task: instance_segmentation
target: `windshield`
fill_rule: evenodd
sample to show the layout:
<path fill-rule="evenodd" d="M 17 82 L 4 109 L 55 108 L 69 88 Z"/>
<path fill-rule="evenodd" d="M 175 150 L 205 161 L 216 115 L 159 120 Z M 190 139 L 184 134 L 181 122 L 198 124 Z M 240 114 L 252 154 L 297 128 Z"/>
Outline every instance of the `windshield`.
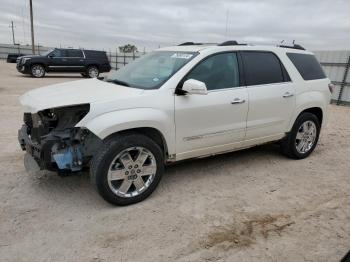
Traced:
<path fill-rule="evenodd" d="M 161 51 L 155 51 L 143 56 L 122 68 L 108 75 L 105 80 L 108 82 L 112 82 L 123 85 L 143 89 L 154 89 L 158 88 L 170 78 L 174 74 L 194 57 L 195 57 L 196 53 L 192 52 Z"/>

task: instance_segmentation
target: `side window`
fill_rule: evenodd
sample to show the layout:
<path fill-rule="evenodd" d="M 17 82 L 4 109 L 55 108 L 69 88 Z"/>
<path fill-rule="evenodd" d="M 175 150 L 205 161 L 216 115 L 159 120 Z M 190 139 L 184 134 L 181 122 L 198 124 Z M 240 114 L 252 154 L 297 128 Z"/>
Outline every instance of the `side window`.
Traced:
<path fill-rule="evenodd" d="M 67 56 L 70 57 L 83 57 L 83 54 L 81 50 L 75 50 L 71 49 L 73 50 L 67 50 Z"/>
<path fill-rule="evenodd" d="M 306 80 L 310 80 L 321 79 L 326 78 L 325 74 L 320 65 L 314 56 L 310 54 L 288 53 L 287 54 L 287 55 L 299 72 L 305 81 Z"/>
<path fill-rule="evenodd" d="M 242 54 L 243 61 L 246 81 L 247 86 L 267 84 L 284 82 L 287 81 L 291 81 L 286 71 L 280 61 L 276 55 L 270 52 L 252 51 L 243 51 Z"/>
<path fill-rule="evenodd" d="M 61 49 L 57 49 L 53 50 L 50 54 L 50 56 L 55 57 L 66 57 L 65 51 Z"/>
<path fill-rule="evenodd" d="M 222 54 L 213 55 L 197 64 L 191 72 L 187 75 L 186 79 L 193 79 L 201 81 L 205 83 L 208 90 L 222 89 L 226 88 L 237 87 L 239 86 L 239 74 L 237 57 L 237 53 L 220 53 Z"/>

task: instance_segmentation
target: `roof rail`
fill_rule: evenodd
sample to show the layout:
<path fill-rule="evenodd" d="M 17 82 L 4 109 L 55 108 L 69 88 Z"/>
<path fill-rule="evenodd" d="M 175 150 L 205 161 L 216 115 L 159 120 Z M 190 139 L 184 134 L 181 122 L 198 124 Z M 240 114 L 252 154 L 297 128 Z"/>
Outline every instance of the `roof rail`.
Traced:
<path fill-rule="evenodd" d="M 234 45 L 238 45 L 238 42 L 234 40 L 229 40 L 231 41 L 226 41 L 222 43 L 218 44 L 218 46 L 227 46 Z"/>
<path fill-rule="evenodd" d="M 293 44 L 292 46 L 284 45 L 278 45 L 278 47 L 287 48 L 302 50 L 306 50 L 305 48 L 298 44 Z"/>
<path fill-rule="evenodd" d="M 216 45 L 216 43 L 201 43 L 189 42 L 185 42 L 180 44 L 177 46 L 181 46 L 196 45 Z"/>
<path fill-rule="evenodd" d="M 246 45 L 248 44 L 239 43 L 235 40 L 228 40 L 230 41 L 226 41 L 222 43 L 218 44 L 218 46 L 225 46 L 240 45 Z"/>
<path fill-rule="evenodd" d="M 192 42 L 185 42 L 178 45 L 179 46 L 184 46 L 191 45 L 195 45 L 196 43 Z M 199 43 L 197 43 L 197 44 L 201 44 Z"/>

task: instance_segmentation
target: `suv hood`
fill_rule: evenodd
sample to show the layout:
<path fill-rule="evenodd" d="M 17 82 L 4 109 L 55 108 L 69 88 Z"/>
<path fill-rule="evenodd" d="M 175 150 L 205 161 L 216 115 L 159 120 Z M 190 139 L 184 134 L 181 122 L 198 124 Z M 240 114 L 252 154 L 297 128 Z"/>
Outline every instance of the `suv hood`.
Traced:
<path fill-rule="evenodd" d="M 107 101 L 141 95 L 144 90 L 122 86 L 95 79 L 89 79 L 87 80 L 82 80 L 74 81 L 52 85 L 32 90 L 26 93 L 20 97 L 20 101 L 24 108 L 25 112 L 35 113 L 44 109 L 89 103 L 100 101 Z"/>
<path fill-rule="evenodd" d="M 29 58 L 38 57 L 41 55 L 23 55 L 21 56 L 17 57 L 19 58 Z"/>

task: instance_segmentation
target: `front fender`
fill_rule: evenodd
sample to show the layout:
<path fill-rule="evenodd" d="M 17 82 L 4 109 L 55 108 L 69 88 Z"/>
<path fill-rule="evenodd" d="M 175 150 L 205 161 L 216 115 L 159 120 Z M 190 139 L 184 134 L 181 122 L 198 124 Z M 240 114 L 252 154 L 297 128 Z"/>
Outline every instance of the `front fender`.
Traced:
<path fill-rule="evenodd" d="M 159 131 L 163 136 L 167 145 L 169 155 L 175 153 L 175 125 L 173 119 L 173 114 L 164 112 L 153 108 L 136 108 L 134 109 L 126 109 L 105 113 L 85 122 L 78 123 L 78 127 L 85 127 L 101 139 L 103 139 L 114 133 L 135 128 L 145 128 L 143 127 L 153 128 Z"/>

